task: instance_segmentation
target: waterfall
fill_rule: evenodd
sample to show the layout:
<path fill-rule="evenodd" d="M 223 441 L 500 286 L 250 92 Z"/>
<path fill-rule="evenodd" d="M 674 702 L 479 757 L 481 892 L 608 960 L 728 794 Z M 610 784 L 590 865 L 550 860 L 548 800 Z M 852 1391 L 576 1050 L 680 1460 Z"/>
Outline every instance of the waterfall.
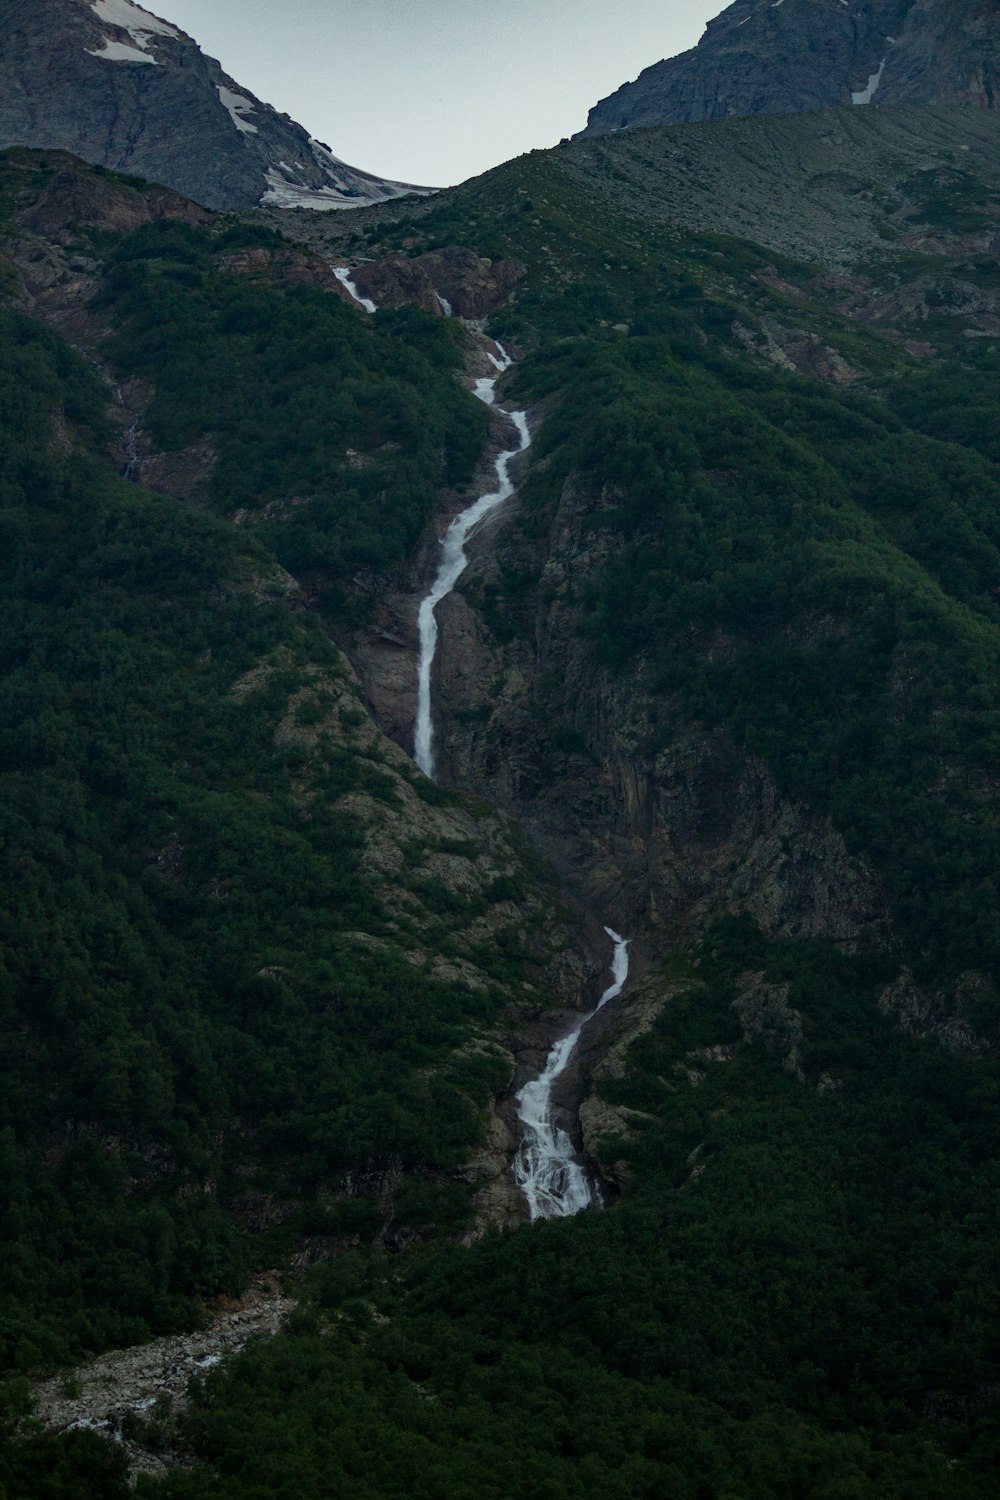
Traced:
<path fill-rule="evenodd" d="M 134 482 L 138 481 L 141 462 L 138 451 L 137 438 L 138 419 L 133 417 L 128 429 L 124 446 L 127 460 L 126 464 L 120 473 L 124 479 Z M 120 385 L 115 385 L 115 393 L 122 409 L 127 411 L 124 396 Z"/>
<path fill-rule="evenodd" d="M 594 1196 L 567 1132 L 552 1117 L 552 1091 L 557 1080 L 565 1073 L 584 1028 L 606 1004 L 621 994 L 629 974 L 629 940 L 608 927 L 604 928 L 614 945 L 611 969 L 612 980 L 593 1010 L 552 1048 L 542 1073 L 523 1087 L 517 1096 L 518 1116 L 524 1130 L 514 1165 L 515 1178 L 526 1198 L 531 1220 L 573 1216 L 594 1203 Z M 532 441 L 525 411 L 501 411 L 515 429 L 518 445 L 500 452 L 495 462 L 497 489 L 482 495 L 455 517 L 442 538 L 439 567 L 430 592 L 421 603 L 418 615 L 419 657 L 414 757 L 422 772 L 434 779 L 433 728 L 431 682 L 438 641 L 437 607 L 452 591 L 469 564 L 464 545 L 477 525 L 516 491 L 509 472 L 513 460 L 530 447 Z M 474 394 L 488 406 L 494 406 L 498 379 L 514 362 L 500 342 L 495 343 L 497 353 L 486 351 L 496 373 L 475 381 Z M 333 267 L 335 276 L 367 313 L 376 313 L 376 304 L 360 294 L 350 275 L 350 267 Z M 440 294 L 436 294 L 442 314 L 452 316 L 452 306 Z"/>
<path fill-rule="evenodd" d="M 552 1117 L 552 1087 L 566 1070 L 584 1027 L 610 1001 L 622 992 L 629 973 L 628 941 L 608 926 L 605 930 L 613 942 L 612 980 L 593 1011 L 581 1020 L 573 1031 L 556 1043 L 540 1076 L 526 1084 L 517 1095 L 518 1117 L 523 1127 L 522 1140 L 514 1164 L 515 1177 L 527 1201 L 531 1220 L 572 1216 L 594 1203 L 593 1195 L 568 1134 Z"/>
<path fill-rule="evenodd" d="M 345 288 L 353 299 L 363 307 L 366 312 L 373 315 L 377 310 L 376 304 L 372 300 L 361 295 L 350 275 L 350 268 L 346 266 L 332 268 L 335 276 Z"/>
<path fill-rule="evenodd" d="M 517 446 L 503 451 L 496 460 L 497 489 L 481 496 L 453 520 L 442 540 L 439 568 L 431 590 L 421 604 L 418 616 L 419 649 L 418 692 L 414 755 L 417 763 L 429 778 L 434 776 L 433 727 L 431 704 L 431 680 L 438 639 L 437 606 L 449 594 L 468 565 L 465 544 L 470 534 L 482 519 L 514 494 L 515 487 L 509 473 L 512 460 L 530 446 L 531 439 L 525 411 L 503 412 L 515 428 L 518 440 Z M 501 345 L 497 343 L 500 357 L 489 355 L 497 371 L 496 376 L 481 378 L 476 382 L 475 394 L 488 405 L 493 405 L 498 377 L 514 363 Z"/>

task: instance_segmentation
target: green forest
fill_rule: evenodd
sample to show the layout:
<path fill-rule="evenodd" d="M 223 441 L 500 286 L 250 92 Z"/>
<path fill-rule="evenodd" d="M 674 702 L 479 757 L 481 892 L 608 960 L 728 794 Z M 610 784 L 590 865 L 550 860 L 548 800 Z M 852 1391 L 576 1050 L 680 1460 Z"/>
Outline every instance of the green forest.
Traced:
<path fill-rule="evenodd" d="M 352 728 L 359 711 L 341 658 L 316 615 L 288 609 L 289 580 L 261 547 L 210 515 L 122 482 L 107 465 L 108 393 L 66 345 L 26 318 L 2 315 L 3 528 L 2 891 L 4 1037 L 0 1118 L 5 1192 L 0 1269 L 4 1363 L 24 1370 L 188 1326 L 202 1317 L 200 1296 L 240 1289 L 252 1267 L 281 1256 L 281 1244 L 253 1243 L 225 1210 L 226 1199 L 254 1182 L 279 1188 L 316 1222 L 318 1187 L 375 1162 L 398 1176 L 456 1163 L 480 1134 L 480 1106 L 503 1081 L 490 1057 L 461 1051 L 470 1026 L 484 1026 L 535 969 L 516 941 L 482 946 L 476 956 L 485 981 L 475 988 L 416 972 L 404 952 L 414 945 L 447 954 L 468 919 L 489 909 L 489 877 L 468 909 L 428 911 L 419 903 L 422 849 L 409 829 L 414 906 L 406 930 L 361 868 L 366 822 L 343 806 L 353 795 L 393 810 L 421 792 Z M 375 1231 L 382 1209 L 362 1200 L 318 1211 L 327 1233 Z M 75 439 L 67 453 L 52 442 L 57 419 Z M 459 853 L 478 860 L 485 847 L 468 839 Z"/>
<path fill-rule="evenodd" d="M 102 266 L 89 313 L 103 329 L 100 370 L 24 306 L 0 309 L 0 521 L 5 537 L 2 585 L 0 1068 L 0 1500 L 509 1500 L 976 1500 L 996 1492 L 998 1445 L 998 829 L 1000 466 L 996 345 L 936 324 L 937 357 L 916 362 L 815 295 L 796 314 L 852 362 L 856 378 L 839 386 L 753 357 L 733 324 L 788 308 L 757 274 L 776 260 L 752 244 L 637 227 L 566 184 L 548 158 L 532 156 L 347 242 L 352 253 L 414 255 L 450 243 L 524 260 L 526 280 L 488 326 L 520 356 L 501 393 L 536 416 L 531 464 L 496 546 L 500 584 L 478 599 L 480 629 L 528 659 L 555 586 L 598 673 L 634 688 L 649 763 L 689 727 L 725 732 L 764 764 L 781 793 L 828 821 L 886 891 L 888 934 L 877 947 L 768 935 L 747 914 L 720 916 L 649 958 L 639 983 L 663 1001 L 600 1093 L 630 1123 L 599 1152 L 618 1189 L 606 1210 L 470 1239 L 474 1185 L 464 1167 L 486 1139 L 486 1106 L 512 1084 L 501 1039 L 558 1002 L 553 983 L 574 917 L 555 870 L 493 807 L 427 782 L 371 724 L 343 649 L 429 534 L 442 497 L 468 494 L 489 447 L 490 416 L 460 383 L 469 337 L 457 322 L 407 308 L 366 317 L 328 291 L 284 275 L 274 228 L 230 218 L 67 230 Z M 46 1433 L 31 1418 L 30 1382 L 109 1350 L 196 1326 L 261 1268 L 282 1268 L 307 1237 L 319 1262 L 288 1280 L 298 1305 L 285 1329 L 196 1379 L 186 1409 L 134 1415 L 127 1436 L 185 1465 L 132 1483 L 123 1448 L 89 1432 Z M 149 390 L 143 438 L 157 455 L 211 454 L 183 500 L 123 479 L 115 384 Z M 586 511 L 582 566 L 551 584 L 546 549 L 568 495 Z M 956 1028 L 905 1026 L 879 999 L 903 970 Z M 535 707 L 540 736 L 562 732 L 566 683 Z M 252 1232 L 242 1206 L 254 1194 L 283 1205 L 273 1225 Z M 765 1024 L 747 1022 L 747 985 L 772 997 Z M 19 192 L 0 174 L 0 210 L 14 233 Z"/>

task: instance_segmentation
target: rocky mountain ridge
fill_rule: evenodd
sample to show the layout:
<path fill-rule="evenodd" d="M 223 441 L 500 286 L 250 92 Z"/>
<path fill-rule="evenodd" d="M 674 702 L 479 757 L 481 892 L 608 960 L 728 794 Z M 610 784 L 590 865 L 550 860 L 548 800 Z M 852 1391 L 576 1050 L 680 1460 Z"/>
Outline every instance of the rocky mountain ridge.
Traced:
<path fill-rule="evenodd" d="M 349 208 L 430 190 L 390 181 L 346 165 L 305 129 L 246 90 L 179 29 L 128 0 L 4 0 L 0 8 L 0 146 L 65 149 L 91 163 L 163 183 L 213 210 L 249 209 L 261 203 L 322 210 Z"/>
<path fill-rule="evenodd" d="M 1000 89 L 997 54 L 1000 31 L 996 8 L 984 0 L 781 0 L 738 0 L 711 22 L 697 48 L 652 66 L 591 109 L 584 137 L 631 128 L 704 121 L 735 115 L 799 112 L 855 105 L 916 103 L 994 108 Z"/>

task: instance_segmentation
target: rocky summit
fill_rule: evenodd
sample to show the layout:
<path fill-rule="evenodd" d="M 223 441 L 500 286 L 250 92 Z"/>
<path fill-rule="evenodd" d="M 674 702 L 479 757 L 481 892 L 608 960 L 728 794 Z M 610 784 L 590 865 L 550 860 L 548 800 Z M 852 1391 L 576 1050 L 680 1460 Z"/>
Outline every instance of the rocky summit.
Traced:
<path fill-rule="evenodd" d="M 854 105 L 914 103 L 971 105 L 993 109 L 998 90 L 997 56 L 998 12 L 991 0 L 737 0 L 709 24 L 698 47 L 650 67 L 592 109 L 584 135 L 606 134 L 632 127 L 695 122 L 736 115 L 797 112 Z"/>
<path fill-rule="evenodd" d="M 128 0 L 2 0 L 0 7 L 0 145 L 66 149 L 93 164 L 160 182 L 217 211 L 248 209 L 260 203 L 325 210 L 355 207 L 423 191 L 348 167 L 303 128 L 241 87 L 186 34 Z"/>

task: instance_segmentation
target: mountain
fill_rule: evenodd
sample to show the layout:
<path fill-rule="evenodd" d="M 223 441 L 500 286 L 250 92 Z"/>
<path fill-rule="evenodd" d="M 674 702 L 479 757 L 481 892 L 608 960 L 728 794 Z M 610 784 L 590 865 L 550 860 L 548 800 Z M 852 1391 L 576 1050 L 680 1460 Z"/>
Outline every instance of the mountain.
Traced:
<path fill-rule="evenodd" d="M 593 108 L 583 135 L 598 135 L 629 128 L 708 120 L 733 115 L 797 112 L 871 103 L 967 104 L 992 109 L 1000 95 L 1000 18 L 989 0 L 839 0 L 738 0 L 707 26 L 698 48 L 654 65 Z"/>
<path fill-rule="evenodd" d="M 977 1500 L 997 1488 L 1000 1123 L 1000 113 L 949 104 L 745 116 L 601 135 L 530 154 L 444 193 L 349 214 L 219 213 L 52 149 L 0 152 L 0 1021 L 0 1356 L 0 1480 L 8 1500 L 127 1500 L 130 1461 L 141 1500 L 245 1500 L 245 1496 L 594 1500 Z M 598 1001 L 626 940 L 628 981 L 588 1023 L 551 1098 L 550 1128 L 591 1188 L 588 1211 L 529 1224 L 519 1178 L 527 1135 L 520 1100 Z M 413 758 L 433 597 L 433 781 Z M 282 1314 L 258 1296 L 283 1278 L 296 1310 L 274 1338 L 247 1340 Z M 40 1391 L 45 1432 L 31 1423 L 25 1383 Z"/>
<path fill-rule="evenodd" d="M 5 0 L 0 5 L 0 146 L 18 145 L 69 150 L 86 161 L 160 182 L 215 210 L 248 209 L 260 203 L 324 210 L 342 209 L 430 190 L 386 180 L 344 164 L 300 126 L 250 94 L 201 51 L 191 37 L 127 0 Z"/>

